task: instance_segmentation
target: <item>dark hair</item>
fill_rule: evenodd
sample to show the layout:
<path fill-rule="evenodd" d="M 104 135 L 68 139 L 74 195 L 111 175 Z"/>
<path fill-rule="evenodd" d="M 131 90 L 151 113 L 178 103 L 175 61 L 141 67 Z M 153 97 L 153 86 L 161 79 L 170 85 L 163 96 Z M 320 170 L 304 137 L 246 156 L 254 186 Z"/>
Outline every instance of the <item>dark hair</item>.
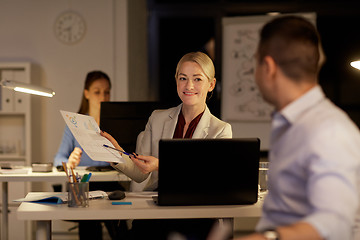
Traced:
<path fill-rule="evenodd" d="M 283 17 L 276 18 L 266 24 L 262 29 L 260 33 L 260 40 L 257 52 L 258 61 L 261 63 L 265 56 L 271 56 L 278 65 L 287 76 L 295 80 L 299 80 L 307 76 L 317 76 L 319 69 L 319 65 L 320 53 L 319 49 L 320 39 L 319 35 L 314 25 L 310 22 L 302 17 L 294 16 L 285 16 Z"/>
<path fill-rule="evenodd" d="M 101 71 L 92 71 L 88 73 L 85 80 L 84 89 L 89 90 L 89 89 L 93 82 L 94 82 L 99 79 L 104 79 L 108 80 L 109 86 L 111 89 L 111 83 L 110 79 L 107 74 Z M 89 110 L 89 103 L 85 96 L 83 92 L 81 103 L 80 106 L 78 113 L 83 114 L 87 114 Z"/>

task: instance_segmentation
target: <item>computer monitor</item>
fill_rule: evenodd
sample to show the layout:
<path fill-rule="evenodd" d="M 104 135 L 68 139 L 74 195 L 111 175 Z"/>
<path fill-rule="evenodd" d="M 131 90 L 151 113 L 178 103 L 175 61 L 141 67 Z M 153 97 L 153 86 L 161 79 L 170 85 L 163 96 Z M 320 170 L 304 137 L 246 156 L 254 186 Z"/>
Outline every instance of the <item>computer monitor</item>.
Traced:
<path fill-rule="evenodd" d="M 165 103 L 159 102 L 101 102 L 100 123 L 100 129 L 112 135 L 123 149 L 128 152 L 135 152 L 136 147 L 136 143 L 137 137 L 141 131 L 145 130 L 146 123 L 152 112 L 156 109 L 164 109 L 172 107 Z"/>

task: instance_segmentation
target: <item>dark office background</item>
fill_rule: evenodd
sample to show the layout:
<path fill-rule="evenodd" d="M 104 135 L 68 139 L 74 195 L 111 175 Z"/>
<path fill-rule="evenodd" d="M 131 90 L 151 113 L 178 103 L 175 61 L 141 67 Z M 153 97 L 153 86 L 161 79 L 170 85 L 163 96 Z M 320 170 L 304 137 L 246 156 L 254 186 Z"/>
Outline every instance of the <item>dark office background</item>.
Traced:
<path fill-rule="evenodd" d="M 216 116 L 220 116 L 221 82 L 221 62 L 222 30 L 221 21 L 222 17 L 237 16 L 263 15 L 269 12 L 294 13 L 303 12 L 317 12 L 317 27 L 322 38 L 323 47 L 327 58 L 319 76 L 320 83 L 328 97 L 336 104 L 346 111 L 355 122 L 360 126 L 360 71 L 352 68 L 349 64 L 351 60 L 360 59 L 360 33 L 358 24 L 360 20 L 360 2 L 351 1 L 329 0 L 325 1 L 317 0 L 308 1 L 284 0 L 273 1 L 263 0 L 167 0 L 148 0 L 149 26 L 149 60 L 150 78 L 152 86 L 159 86 L 157 90 L 160 101 L 171 102 L 175 104 L 179 103 L 174 77 L 176 65 L 181 56 L 190 51 L 205 51 L 204 45 L 212 36 L 216 42 L 214 63 L 216 68 L 217 88 L 212 100 L 208 104 L 211 110 Z"/>

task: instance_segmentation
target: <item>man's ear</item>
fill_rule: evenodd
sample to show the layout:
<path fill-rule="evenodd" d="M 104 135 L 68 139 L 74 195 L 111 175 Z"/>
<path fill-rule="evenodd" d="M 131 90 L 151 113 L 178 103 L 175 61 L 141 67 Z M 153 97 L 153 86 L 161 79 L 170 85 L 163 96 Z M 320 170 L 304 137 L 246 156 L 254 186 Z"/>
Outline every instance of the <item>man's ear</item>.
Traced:
<path fill-rule="evenodd" d="M 276 74 L 277 69 L 277 65 L 273 58 L 270 56 L 265 56 L 263 61 L 265 65 L 266 75 L 267 73 L 269 77 L 274 78 Z"/>

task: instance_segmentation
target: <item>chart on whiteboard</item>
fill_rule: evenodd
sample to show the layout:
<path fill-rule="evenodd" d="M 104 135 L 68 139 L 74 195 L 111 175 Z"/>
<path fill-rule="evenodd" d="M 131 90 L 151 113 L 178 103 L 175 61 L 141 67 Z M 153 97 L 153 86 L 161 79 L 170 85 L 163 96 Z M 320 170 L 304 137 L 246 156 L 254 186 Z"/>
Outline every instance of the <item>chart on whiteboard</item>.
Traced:
<path fill-rule="evenodd" d="M 223 49 L 227 56 L 224 60 L 222 99 L 223 104 L 222 111 L 222 118 L 225 120 L 244 120 L 259 121 L 270 120 L 270 115 L 274 108 L 264 101 L 256 84 L 254 79 L 255 63 L 255 56 L 258 40 L 258 32 L 262 25 L 258 23 L 248 24 L 238 24 L 230 25 L 224 30 L 227 37 Z"/>
<path fill-rule="evenodd" d="M 223 54 L 222 63 L 222 83 L 221 116 L 224 121 L 269 121 L 274 108 L 264 100 L 255 82 L 254 74 L 255 70 L 255 55 L 259 38 L 259 33 L 264 24 L 276 16 L 264 15 L 258 16 L 230 17 L 223 18 L 223 33 L 222 50 Z M 316 27 L 316 13 L 295 13 L 291 15 L 299 15 L 304 17 L 311 21 Z"/>

